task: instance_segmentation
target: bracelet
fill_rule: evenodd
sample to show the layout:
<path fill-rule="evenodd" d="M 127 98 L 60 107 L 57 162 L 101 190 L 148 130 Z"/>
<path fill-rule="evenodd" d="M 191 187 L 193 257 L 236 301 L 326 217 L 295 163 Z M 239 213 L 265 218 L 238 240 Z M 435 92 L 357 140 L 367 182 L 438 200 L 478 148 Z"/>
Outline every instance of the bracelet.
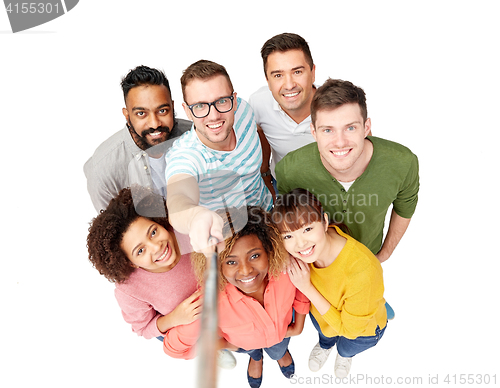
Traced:
<path fill-rule="evenodd" d="M 267 172 L 261 173 L 261 175 L 263 178 L 267 176 L 271 175 L 271 171 L 269 170 L 265 171 Z"/>

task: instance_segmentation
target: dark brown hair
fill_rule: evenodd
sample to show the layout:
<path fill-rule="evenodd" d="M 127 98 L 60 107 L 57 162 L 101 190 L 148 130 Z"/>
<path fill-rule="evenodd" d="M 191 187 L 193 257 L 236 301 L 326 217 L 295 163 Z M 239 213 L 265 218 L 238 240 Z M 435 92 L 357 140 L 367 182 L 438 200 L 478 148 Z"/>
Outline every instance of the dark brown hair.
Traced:
<path fill-rule="evenodd" d="M 268 255 L 269 266 L 268 273 L 271 278 L 278 278 L 281 272 L 285 269 L 288 258 L 288 254 L 284 247 L 282 238 L 276 226 L 272 221 L 269 213 L 256 206 L 251 206 L 241 209 L 232 209 L 227 212 L 218 212 L 224 220 L 223 235 L 228 236 L 225 240 L 225 249 L 219 253 L 219 261 L 218 265 L 219 277 L 219 289 L 223 290 L 227 282 L 222 272 L 222 264 L 230 253 L 234 245 L 239 238 L 250 235 L 256 235 L 261 242 L 263 247 Z M 191 257 L 193 268 L 199 283 L 201 285 L 204 279 L 204 274 L 206 266 L 206 258 L 204 254 L 198 253 L 193 253 Z"/>
<path fill-rule="evenodd" d="M 285 52 L 291 50 L 299 50 L 303 52 L 306 60 L 312 71 L 314 65 L 311 53 L 308 44 L 305 39 L 298 35 L 293 33 L 282 33 L 271 38 L 265 42 L 261 49 L 261 54 L 263 61 L 264 70 L 267 80 L 267 60 L 270 54 L 276 51 L 281 52 Z"/>
<path fill-rule="evenodd" d="M 355 103 L 359 105 L 364 122 L 366 122 L 368 115 L 367 111 L 366 98 L 364 91 L 350 82 L 337 79 L 333 79 L 329 78 L 322 86 L 318 88 L 311 102 L 311 116 L 312 124 L 315 125 L 316 119 L 316 115 L 319 110 L 333 110 L 345 104 Z"/>
<path fill-rule="evenodd" d="M 198 79 L 207 80 L 219 75 L 224 76 L 227 80 L 232 94 L 234 90 L 233 86 L 229 76 L 226 70 L 223 66 L 211 61 L 205 60 L 199 60 L 189 66 L 185 69 L 181 78 L 181 86 L 184 100 L 187 104 L 185 91 L 188 83 L 194 79 Z"/>
<path fill-rule="evenodd" d="M 171 232 L 167 217 L 154 217 L 154 215 L 166 215 L 165 201 L 162 197 L 147 189 L 134 187 L 134 191 L 129 188 L 122 189 L 116 197 L 112 199 L 107 208 L 91 221 L 87 238 L 88 258 L 96 269 L 111 282 L 120 283 L 126 281 L 135 269 L 120 246 L 124 235 L 132 223 L 140 217 L 149 218 Z"/>
<path fill-rule="evenodd" d="M 274 207 L 272 211 L 272 218 L 281 234 L 288 231 L 294 231 L 305 225 L 315 222 L 323 222 L 325 213 L 319 200 L 311 193 L 308 190 L 297 188 L 285 194 L 278 196 Z"/>

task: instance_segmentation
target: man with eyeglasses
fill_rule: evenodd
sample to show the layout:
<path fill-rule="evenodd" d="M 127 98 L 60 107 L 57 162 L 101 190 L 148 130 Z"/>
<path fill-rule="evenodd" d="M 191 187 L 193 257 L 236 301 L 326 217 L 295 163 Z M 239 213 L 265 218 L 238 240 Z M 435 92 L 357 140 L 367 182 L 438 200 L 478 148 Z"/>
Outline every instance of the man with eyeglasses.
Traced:
<path fill-rule="evenodd" d="M 166 156 L 168 168 L 166 172 L 167 190 L 167 204 L 170 222 L 177 231 L 189 235 L 193 248 L 200 252 L 204 251 L 211 236 L 223 242 L 222 229 L 222 219 L 214 212 L 220 209 L 236 208 L 249 205 L 259 206 L 265 210 L 270 210 L 272 203 L 272 197 L 261 176 L 262 152 L 261 145 L 251 107 L 243 100 L 237 97 L 228 74 L 224 67 L 211 61 L 201 60 L 192 64 L 185 70 L 181 79 L 181 83 L 184 100 L 183 107 L 187 115 L 193 122 L 193 128 L 176 141 Z"/>

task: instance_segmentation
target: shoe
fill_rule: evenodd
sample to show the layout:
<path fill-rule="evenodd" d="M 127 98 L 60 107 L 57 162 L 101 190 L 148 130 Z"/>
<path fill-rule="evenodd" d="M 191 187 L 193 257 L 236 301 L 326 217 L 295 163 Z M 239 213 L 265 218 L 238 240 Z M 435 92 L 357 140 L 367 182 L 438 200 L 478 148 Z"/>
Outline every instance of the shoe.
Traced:
<path fill-rule="evenodd" d="M 247 370 L 247 379 L 249 384 L 251 388 L 258 388 L 260 387 L 262 382 L 262 378 L 263 370 L 262 371 L 261 377 L 257 378 L 251 377 L 248 372 L 248 367 Z M 249 364 L 249 366 L 252 359 L 250 356 Z"/>
<path fill-rule="evenodd" d="M 385 305 L 387 313 L 387 319 L 389 320 L 393 320 L 395 317 L 395 313 L 391 306 L 386 302 Z"/>
<path fill-rule="evenodd" d="M 318 342 L 312 350 L 309 357 L 309 367 L 311 371 L 315 372 L 320 370 L 326 361 L 329 355 L 333 349 L 333 347 L 329 349 L 323 349 Z"/>
<path fill-rule="evenodd" d="M 343 357 L 339 354 L 338 353 L 335 361 L 334 370 L 334 372 L 336 377 L 341 378 L 347 377 L 349 374 L 352 362 L 352 358 L 347 358 Z"/>
<path fill-rule="evenodd" d="M 222 349 L 217 352 L 217 365 L 222 368 L 225 369 L 231 369 L 235 368 L 236 364 L 236 360 L 232 353 L 226 349 Z"/>
<path fill-rule="evenodd" d="M 280 366 L 280 369 L 283 375 L 288 379 L 290 379 L 293 374 L 294 376 L 295 371 L 295 367 L 293 359 L 288 349 L 287 351 L 292 359 L 292 363 L 287 366 L 283 366 L 285 367 Z"/>

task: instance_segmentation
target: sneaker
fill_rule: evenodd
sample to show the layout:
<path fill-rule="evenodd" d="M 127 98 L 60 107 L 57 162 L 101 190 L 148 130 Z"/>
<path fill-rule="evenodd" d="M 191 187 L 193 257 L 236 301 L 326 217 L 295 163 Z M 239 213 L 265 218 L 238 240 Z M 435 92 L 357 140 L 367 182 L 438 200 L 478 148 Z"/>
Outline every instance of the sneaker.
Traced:
<path fill-rule="evenodd" d="M 391 306 L 386 302 L 385 305 L 387 313 L 387 319 L 390 320 L 394 319 L 395 317 L 395 313 Z"/>
<path fill-rule="evenodd" d="M 318 342 L 312 350 L 309 357 L 309 367 L 311 371 L 315 372 L 320 370 L 326 361 L 333 348 L 333 347 L 329 349 L 323 349 Z"/>
<path fill-rule="evenodd" d="M 217 365 L 222 368 L 225 369 L 231 369 L 235 368 L 236 364 L 236 360 L 232 353 L 226 349 L 222 349 L 218 351 L 217 360 Z"/>
<path fill-rule="evenodd" d="M 352 362 L 352 357 L 347 358 L 343 357 L 339 354 L 338 353 L 335 361 L 334 370 L 334 372 L 336 377 L 341 378 L 347 377 L 349 374 Z"/>

